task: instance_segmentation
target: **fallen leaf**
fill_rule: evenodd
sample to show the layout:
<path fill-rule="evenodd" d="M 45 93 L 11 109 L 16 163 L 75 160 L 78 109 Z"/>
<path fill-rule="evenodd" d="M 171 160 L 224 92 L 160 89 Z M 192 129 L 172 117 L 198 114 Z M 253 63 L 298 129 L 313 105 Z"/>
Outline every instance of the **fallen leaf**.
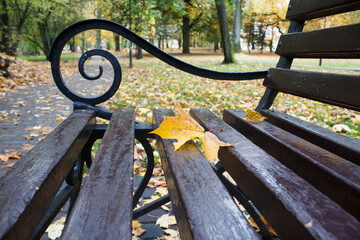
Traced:
<path fill-rule="evenodd" d="M 10 159 L 19 159 L 22 155 L 21 153 L 13 152 L 12 153 L 6 154 L 0 154 L 0 160 L 4 162 L 6 162 Z"/>
<path fill-rule="evenodd" d="M 132 227 L 133 229 L 136 228 L 134 229 L 140 228 L 142 224 L 137 220 L 133 220 L 132 223 Z"/>
<path fill-rule="evenodd" d="M 163 187 L 161 186 L 156 188 L 156 193 L 158 193 L 162 196 L 164 196 L 168 194 L 168 190 L 167 187 Z"/>
<path fill-rule="evenodd" d="M 54 240 L 60 237 L 62 233 L 66 219 L 66 217 L 64 216 L 53 223 L 47 228 L 46 232 L 48 233 L 48 237 L 53 240 Z"/>
<path fill-rule="evenodd" d="M 253 111 L 249 109 L 247 110 L 246 111 L 246 117 L 244 119 L 251 122 L 260 122 L 267 118 L 263 116 L 260 113 Z"/>
<path fill-rule="evenodd" d="M 9 164 L 2 166 L 1 169 L 6 169 L 11 167 L 16 163 L 9 163 Z"/>
<path fill-rule="evenodd" d="M 133 220 L 132 223 L 132 234 L 137 237 L 142 235 L 142 234 L 146 232 L 146 230 L 141 228 L 142 224 L 137 220 Z"/>
<path fill-rule="evenodd" d="M 28 144 L 23 144 L 22 146 L 22 150 L 25 151 L 29 151 L 36 145 Z"/>
<path fill-rule="evenodd" d="M 170 209 L 164 205 L 162 205 L 161 208 L 166 211 L 169 212 L 170 212 Z"/>
<path fill-rule="evenodd" d="M 341 133 L 351 132 L 351 130 L 347 125 L 343 124 L 337 124 L 333 126 L 332 129 L 332 130 L 336 132 Z"/>
<path fill-rule="evenodd" d="M 145 233 L 147 231 L 145 229 L 139 228 L 138 229 L 134 229 L 132 230 L 132 234 L 137 237 L 138 237 Z"/>
<path fill-rule="evenodd" d="M 201 146 L 204 151 L 205 157 L 209 160 L 213 159 L 217 159 L 217 154 L 220 146 L 230 147 L 234 145 L 227 143 L 223 142 L 216 137 L 211 131 L 205 131 L 205 129 L 191 117 L 189 113 L 183 110 L 179 105 L 177 109 L 180 114 L 179 116 L 173 117 L 164 117 L 163 121 L 158 128 L 151 132 L 158 135 L 164 139 L 175 139 L 178 141 L 173 144 L 176 151 L 184 144 L 188 141 L 195 138 L 199 138 L 202 142 Z"/>
<path fill-rule="evenodd" d="M 168 236 L 174 239 L 177 239 L 179 234 L 178 235 L 178 231 L 171 229 L 165 229 L 163 231 L 168 235 L 170 235 Z"/>
<path fill-rule="evenodd" d="M 156 225 L 160 225 L 161 228 L 166 228 L 166 230 L 169 226 L 170 225 L 176 225 L 176 220 L 174 215 L 170 216 L 169 214 L 165 214 L 163 215 L 159 218 L 157 219 L 156 224 Z"/>

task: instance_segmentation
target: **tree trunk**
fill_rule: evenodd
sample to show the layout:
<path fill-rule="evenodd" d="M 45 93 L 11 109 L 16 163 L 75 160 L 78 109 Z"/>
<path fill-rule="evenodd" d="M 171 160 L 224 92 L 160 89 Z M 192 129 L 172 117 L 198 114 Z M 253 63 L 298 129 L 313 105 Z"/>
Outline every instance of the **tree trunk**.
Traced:
<path fill-rule="evenodd" d="M 142 47 L 141 49 L 137 44 L 136 47 L 136 51 L 137 49 L 136 55 L 136 59 L 142 59 L 143 57 Z"/>
<path fill-rule="evenodd" d="M 214 52 L 216 52 L 219 48 L 219 44 L 217 40 L 214 44 Z"/>
<path fill-rule="evenodd" d="M 72 52 L 76 52 L 76 48 L 75 37 L 72 38 L 72 43 L 71 50 Z"/>
<path fill-rule="evenodd" d="M 270 52 L 273 52 L 273 45 L 274 31 L 272 27 L 271 34 L 271 38 L 269 42 L 269 46 Z"/>
<path fill-rule="evenodd" d="M 234 63 L 235 63 L 234 51 L 230 40 L 228 24 L 228 20 L 226 15 L 226 11 L 225 7 L 224 0 L 215 0 L 220 28 L 221 35 L 221 39 L 223 44 L 224 55 L 224 59 L 223 64 Z"/>
<path fill-rule="evenodd" d="M 96 31 L 96 48 L 98 48 L 99 50 L 101 43 L 101 31 L 102 30 L 98 29 Z M 101 11 L 98 7 L 97 10 L 97 18 L 101 18 Z"/>
<path fill-rule="evenodd" d="M 182 19 L 183 19 L 183 24 L 182 28 L 183 40 L 182 44 L 183 48 L 183 53 L 190 53 L 190 20 L 188 15 L 184 15 Z"/>
<path fill-rule="evenodd" d="M 0 51 L 10 55 L 13 55 L 13 53 L 11 49 L 10 39 L 11 33 L 9 18 L 9 15 L 7 9 L 7 0 L 1 0 L 1 3 L 0 1 L 3 10 L 2 10 L 0 15 L 1 31 L 1 42 Z"/>
<path fill-rule="evenodd" d="M 120 51 L 120 39 L 119 35 L 115 34 L 114 37 L 115 47 L 115 51 Z"/>
<path fill-rule="evenodd" d="M 233 20 L 233 30 L 232 43 L 234 48 L 234 52 L 236 53 L 240 53 L 241 51 L 241 43 L 240 39 L 241 25 L 241 8 L 242 0 L 235 0 L 235 6 Z"/>
<path fill-rule="evenodd" d="M 49 59 L 50 48 L 51 48 L 50 42 L 51 40 L 49 39 L 50 37 L 47 32 L 47 22 L 45 21 L 42 23 L 38 22 L 38 26 L 40 33 L 41 39 L 43 47 L 43 49 L 42 49 L 47 60 Z"/>
<path fill-rule="evenodd" d="M 158 40 L 158 48 L 161 49 L 161 43 L 162 39 L 161 35 L 159 35 Z"/>

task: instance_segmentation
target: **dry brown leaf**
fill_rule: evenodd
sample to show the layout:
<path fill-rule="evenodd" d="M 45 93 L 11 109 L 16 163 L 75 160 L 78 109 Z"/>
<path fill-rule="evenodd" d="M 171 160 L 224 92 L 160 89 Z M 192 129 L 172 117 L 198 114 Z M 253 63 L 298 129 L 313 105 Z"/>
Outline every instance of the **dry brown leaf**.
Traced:
<path fill-rule="evenodd" d="M 21 153 L 13 152 L 12 153 L 4 154 L 0 154 L 0 159 L 1 161 L 6 162 L 10 159 L 19 159 L 22 155 Z"/>
<path fill-rule="evenodd" d="M 10 168 L 16 163 L 9 163 L 9 164 L 2 166 L 1 169 L 5 169 Z"/>

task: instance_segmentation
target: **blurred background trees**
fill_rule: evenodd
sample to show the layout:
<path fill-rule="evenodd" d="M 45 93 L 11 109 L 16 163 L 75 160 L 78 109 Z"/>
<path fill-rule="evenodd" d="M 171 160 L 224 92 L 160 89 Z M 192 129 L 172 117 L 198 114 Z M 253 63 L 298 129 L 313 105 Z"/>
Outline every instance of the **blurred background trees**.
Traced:
<path fill-rule="evenodd" d="M 270 52 L 274 51 L 278 38 L 287 28 L 289 22 L 285 20 L 285 15 L 288 1 L 279 0 L 141 0 L 126 0 L 122 1 L 102 0 L 0 0 L 0 51 L 10 55 L 29 55 L 42 54 L 47 57 L 52 43 L 57 34 L 67 26 L 80 20 L 97 17 L 114 21 L 130 28 L 130 1 L 131 1 L 131 30 L 160 48 L 190 54 L 193 47 L 201 47 L 217 51 L 221 49 L 225 52 L 230 52 L 230 60 L 225 62 L 232 62 L 231 54 L 243 51 Z M 68 43 L 69 51 L 83 51 L 90 48 L 98 48 L 103 43 L 107 49 L 115 51 L 126 51 L 128 47 L 127 40 L 111 33 L 105 33 L 99 31 L 93 37 L 86 33 L 81 34 Z M 326 27 L 335 26 L 347 23 L 355 23 L 360 21 L 360 15 L 358 11 L 350 13 L 342 14 L 327 19 Z M 310 30 L 316 26 L 324 26 L 324 19 L 316 19 L 306 23 L 305 29 Z M 142 58 L 142 50 L 137 47 L 137 57 Z"/>

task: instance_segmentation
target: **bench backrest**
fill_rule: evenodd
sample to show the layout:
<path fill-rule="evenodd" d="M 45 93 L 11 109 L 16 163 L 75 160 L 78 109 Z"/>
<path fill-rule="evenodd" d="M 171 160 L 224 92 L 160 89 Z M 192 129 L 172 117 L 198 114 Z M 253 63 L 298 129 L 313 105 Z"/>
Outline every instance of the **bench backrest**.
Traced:
<path fill-rule="evenodd" d="M 360 9 L 360 1 L 356 0 L 318 0 L 315 5 L 314 2 L 309 0 L 291 0 L 289 4 L 288 10 L 286 18 L 291 21 L 288 33 L 281 36 L 276 51 L 277 54 L 281 56 L 276 68 L 270 69 L 264 81 L 263 85 L 267 87 L 266 93 L 257 107 L 257 111 L 270 108 L 278 92 L 289 93 L 295 95 L 354 110 L 360 111 L 360 75 L 353 75 L 335 74 L 316 72 L 290 70 L 294 58 L 360 58 L 360 23 L 311 31 L 303 32 L 304 22 L 307 20 Z"/>

